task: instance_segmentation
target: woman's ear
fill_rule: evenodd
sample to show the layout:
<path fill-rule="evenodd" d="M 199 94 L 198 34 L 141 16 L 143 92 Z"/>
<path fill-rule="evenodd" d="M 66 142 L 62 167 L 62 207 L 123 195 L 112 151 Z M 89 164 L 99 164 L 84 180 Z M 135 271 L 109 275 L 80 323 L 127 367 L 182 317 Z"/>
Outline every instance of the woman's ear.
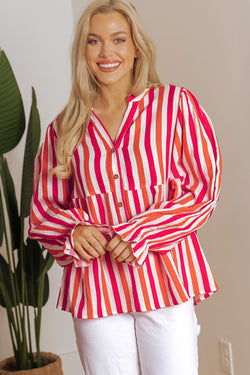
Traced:
<path fill-rule="evenodd" d="M 139 56 L 139 50 L 137 49 L 135 49 L 135 54 L 134 58 L 138 58 Z"/>

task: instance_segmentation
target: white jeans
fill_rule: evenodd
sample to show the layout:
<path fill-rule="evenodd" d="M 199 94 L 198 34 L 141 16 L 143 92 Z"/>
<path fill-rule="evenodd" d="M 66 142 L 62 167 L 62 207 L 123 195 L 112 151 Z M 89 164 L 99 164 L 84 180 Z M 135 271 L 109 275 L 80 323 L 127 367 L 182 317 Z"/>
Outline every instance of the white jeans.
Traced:
<path fill-rule="evenodd" d="M 77 344 L 79 353 L 86 375 L 198 375 L 197 322 L 193 304 L 193 300 L 187 302 L 176 306 L 163 308 L 152 311 L 137 313 L 127 313 L 96 319 L 79 319 L 73 318 Z"/>

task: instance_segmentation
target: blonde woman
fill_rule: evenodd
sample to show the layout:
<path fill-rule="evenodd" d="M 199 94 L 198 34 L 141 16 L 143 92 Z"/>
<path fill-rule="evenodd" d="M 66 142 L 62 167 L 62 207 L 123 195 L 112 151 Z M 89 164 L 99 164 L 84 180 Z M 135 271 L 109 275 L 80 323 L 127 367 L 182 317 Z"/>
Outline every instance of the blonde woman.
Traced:
<path fill-rule="evenodd" d="M 161 84 L 156 72 L 154 48 L 143 28 L 133 5 L 125 0 L 99 0 L 89 5 L 79 20 L 72 49 L 72 91 L 66 107 L 48 128 L 44 142 L 37 156 L 34 171 L 34 192 L 30 218 L 30 237 L 38 239 L 64 269 L 57 307 L 72 314 L 79 353 L 86 375 L 198 375 L 197 326 L 194 305 L 216 292 L 217 286 L 195 233 L 212 214 L 218 199 L 220 182 L 220 153 L 212 125 L 208 117 L 193 95 L 187 89 Z"/>

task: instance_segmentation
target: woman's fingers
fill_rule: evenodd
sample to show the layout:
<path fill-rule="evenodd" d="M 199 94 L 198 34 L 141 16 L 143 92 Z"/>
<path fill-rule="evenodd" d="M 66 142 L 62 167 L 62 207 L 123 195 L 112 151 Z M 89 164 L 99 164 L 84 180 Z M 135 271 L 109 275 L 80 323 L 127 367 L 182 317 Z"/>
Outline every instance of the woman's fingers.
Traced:
<path fill-rule="evenodd" d="M 107 247 L 106 245 L 106 250 L 110 252 L 113 259 L 114 259 L 119 262 L 126 262 L 126 263 L 130 262 L 135 259 L 134 255 L 133 254 L 133 250 L 131 246 L 130 242 L 123 241 L 121 236 L 117 235 L 108 243 Z"/>
<path fill-rule="evenodd" d="M 81 252 L 82 254 L 84 250 L 85 253 L 88 253 L 92 258 L 96 258 L 99 257 L 99 253 L 89 242 L 84 239 L 82 239 L 81 244 L 75 244 L 75 249 L 81 256 Z"/>
<path fill-rule="evenodd" d="M 113 252 L 121 242 L 123 242 L 122 238 L 121 236 L 116 234 L 108 243 L 106 246 L 106 250 L 109 252 Z"/>
<path fill-rule="evenodd" d="M 94 226 L 81 225 L 79 224 L 75 229 L 73 233 L 74 248 L 81 257 L 86 260 L 90 261 L 95 258 L 97 258 L 104 255 L 107 251 L 111 253 L 112 258 L 119 262 L 124 262 L 129 263 L 135 259 L 132 248 L 130 242 L 123 241 L 121 236 L 117 234 L 108 242 L 101 232 Z"/>
<path fill-rule="evenodd" d="M 135 258 L 134 256 L 131 248 L 127 247 L 120 255 L 120 256 L 116 258 L 116 261 L 121 262 L 123 262 L 128 263 L 134 260 Z"/>
<path fill-rule="evenodd" d="M 75 229 L 73 233 L 74 248 L 79 254 L 83 258 L 87 260 L 91 260 L 91 259 L 100 257 L 106 253 L 105 248 L 107 244 L 107 240 L 99 231 L 95 226 L 78 225 Z"/>
<path fill-rule="evenodd" d="M 83 240 L 83 246 L 85 249 L 87 251 L 93 255 L 95 255 L 96 252 L 98 257 L 98 255 L 104 255 L 106 251 L 105 250 L 100 242 L 93 236 L 87 236 L 87 238 Z"/>
<path fill-rule="evenodd" d="M 76 252 L 80 255 L 79 256 L 85 260 L 89 261 L 93 260 L 93 256 L 91 255 L 86 251 L 85 250 L 85 249 L 79 246 L 75 247 Z"/>

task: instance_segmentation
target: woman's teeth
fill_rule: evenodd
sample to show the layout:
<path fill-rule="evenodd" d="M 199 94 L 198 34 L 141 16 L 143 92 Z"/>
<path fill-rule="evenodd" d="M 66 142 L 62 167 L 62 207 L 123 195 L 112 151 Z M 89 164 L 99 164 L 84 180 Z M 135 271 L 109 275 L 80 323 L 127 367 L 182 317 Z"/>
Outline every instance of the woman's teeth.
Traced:
<path fill-rule="evenodd" d="M 103 64 L 99 64 L 101 68 L 112 68 L 117 66 L 121 63 L 117 62 L 119 63 L 115 63 Z"/>

